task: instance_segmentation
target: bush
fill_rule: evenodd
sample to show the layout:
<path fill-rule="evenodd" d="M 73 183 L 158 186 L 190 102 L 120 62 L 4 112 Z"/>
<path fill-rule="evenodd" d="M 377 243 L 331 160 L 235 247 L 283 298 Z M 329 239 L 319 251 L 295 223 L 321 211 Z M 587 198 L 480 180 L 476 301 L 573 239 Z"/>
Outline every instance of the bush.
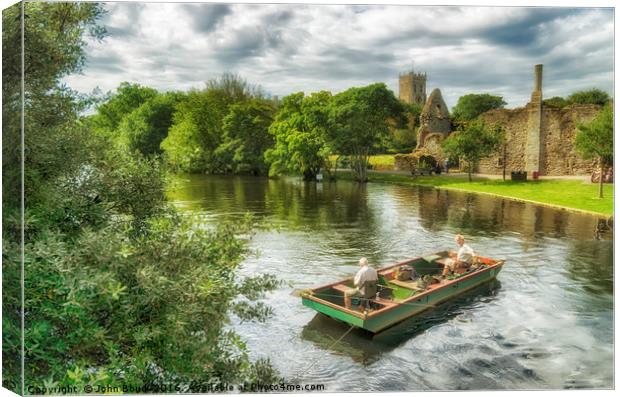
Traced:
<path fill-rule="evenodd" d="M 126 384 L 129 379 L 138 384 L 207 380 L 225 383 L 249 381 L 254 374 L 243 343 L 235 333 L 224 329 L 231 311 L 243 312 L 246 320 L 263 320 L 271 313 L 269 308 L 251 303 L 279 284 L 272 276 L 265 275 L 255 278 L 238 279 L 235 275 L 246 248 L 245 240 L 238 236 L 249 236 L 251 221 L 221 225 L 211 231 L 197 228 L 194 221 L 173 217 L 151 218 L 148 237 L 130 238 L 123 224 L 111 225 L 100 230 L 85 230 L 77 239 L 66 241 L 60 233 L 47 233 L 25 246 L 26 264 L 25 270 L 26 352 L 26 385 L 39 386 L 51 381 L 63 386 L 83 382 L 97 384 Z M 19 286 L 17 282 L 19 274 L 19 247 L 5 241 L 4 262 L 5 284 L 4 341 L 6 352 L 20 344 L 19 320 Z M 15 372 L 20 369 L 8 367 L 8 371 Z"/>
<path fill-rule="evenodd" d="M 543 100 L 543 103 L 547 106 L 559 108 L 562 108 L 568 105 L 569 103 L 566 99 L 558 96 L 556 96 L 551 98 Z"/>
<path fill-rule="evenodd" d="M 338 168 L 347 169 L 351 167 L 351 163 L 349 157 L 347 156 L 341 156 L 338 158 L 337 167 Z"/>
<path fill-rule="evenodd" d="M 457 103 L 452 110 L 452 117 L 455 121 L 460 122 L 470 121 L 476 119 L 480 114 L 493 109 L 502 109 L 506 104 L 502 97 L 488 94 L 469 94 L 460 97 Z"/>
<path fill-rule="evenodd" d="M 607 93 L 599 89 L 594 88 L 589 90 L 579 91 L 572 94 L 566 99 L 569 104 L 595 104 L 603 106 L 608 103 L 611 99 Z"/>

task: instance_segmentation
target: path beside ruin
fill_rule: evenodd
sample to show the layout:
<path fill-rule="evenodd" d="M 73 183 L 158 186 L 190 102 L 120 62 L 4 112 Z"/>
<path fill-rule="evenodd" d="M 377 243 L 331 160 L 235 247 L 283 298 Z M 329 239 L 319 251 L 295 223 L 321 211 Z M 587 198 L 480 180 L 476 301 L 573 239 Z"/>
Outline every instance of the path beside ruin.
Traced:
<path fill-rule="evenodd" d="M 546 180 L 580 180 L 586 182 L 590 180 L 590 175 L 563 175 L 561 176 L 539 176 L 539 179 Z M 402 170 L 369 170 L 368 173 L 382 174 L 403 175 L 411 175 L 410 171 Z M 472 174 L 473 178 L 495 179 L 502 179 L 502 175 L 486 174 Z M 442 172 L 441 176 L 445 176 L 457 178 L 467 178 L 468 174 L 460 172 L 450 172 L 449 174 L 443 173 Z M 509 174 L 507 174 L 507 180 L 511 180 Z M 342 171 L 346 171 L 343 168 Z M 532 180 L 529 177 L 528 180 Z"/>

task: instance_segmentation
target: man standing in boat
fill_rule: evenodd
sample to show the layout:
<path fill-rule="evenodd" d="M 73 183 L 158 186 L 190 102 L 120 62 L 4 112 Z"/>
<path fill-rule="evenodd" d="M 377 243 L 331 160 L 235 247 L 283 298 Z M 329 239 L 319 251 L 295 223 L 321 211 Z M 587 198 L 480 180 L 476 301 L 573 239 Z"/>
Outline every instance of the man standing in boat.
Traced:
<path fill-rule="evenodd" d="M 455 235 L 455 242 L 459 248 L 457 253 L 453 252 L 450 254 L 451 258 L 447 259 L 442 273 L 443 278 L 449 274 L 449 273 L 453 272 L 458 268 L 469 268 L 473 262 L 473 258 L 475 254 L 473 250 L 469 245 L 465 244 L 465 238 L 460 234 Z"/>
<path fill-rule="evenodd" d="M 368 260 L 364 257 L 359 260 L 360 269 L 356 274 L 354 278 L 354 284 L 355 288 L 352 288 L 344 292 L 344 302 L 347 309 L 351 309 L 351 297 L 359 297 L 369 299 L 373 297 L 376 293 L 376 288 L 378 277 L 376 270 L 368 265 Z"/>

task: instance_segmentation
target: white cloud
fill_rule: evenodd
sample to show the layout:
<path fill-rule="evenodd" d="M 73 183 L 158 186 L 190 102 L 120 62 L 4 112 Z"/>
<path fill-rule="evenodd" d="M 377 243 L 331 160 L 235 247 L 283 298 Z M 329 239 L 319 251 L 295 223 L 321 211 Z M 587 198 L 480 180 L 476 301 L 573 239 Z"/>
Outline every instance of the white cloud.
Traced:
<path fill-rule="evenodd" d="M 163 90 L 186 89 L 203 86 L 205 81 L 228 71 L 237 72 L 252 83 L 262 85 L 265 90 L 281 97 L 295 91 L 311 92 L 323 89 L 337 92 L 352 86 L 382 81 L 396 92 L 398 73 L 413 67 L 428 74 L 427 92 L 439 86 L 449 106 L 454 105 L 459 96 L 471 92 L 489 92 L 503 96 L 510 106 L 522 106 L 528 100 L 532 86 L 534 64 L 545 63 L 544 96 L 567 95 L 575 90 L 596 87 L 612 92 L 613 77 L 613 13 L 612 9 L 493 7 L 353 6 L 349 5 L 250 4 L 107 3 L 109 14 L 101 21 L 111 33 L 103 42 L 89 42 L 87 64 L 82 74 L 66 77 L 68 84 L 79 91 L 88 92 L 97 86 L 104 90 L 114 90 L 121 81 L 131 81 Z"/>

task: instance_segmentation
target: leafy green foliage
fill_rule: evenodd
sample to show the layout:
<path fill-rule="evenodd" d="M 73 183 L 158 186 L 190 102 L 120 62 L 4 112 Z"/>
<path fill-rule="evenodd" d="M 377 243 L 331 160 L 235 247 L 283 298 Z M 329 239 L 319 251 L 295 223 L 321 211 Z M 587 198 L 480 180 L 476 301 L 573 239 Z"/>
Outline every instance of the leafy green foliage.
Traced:
<path fill-rule="evenodd" d="M 506 104 L 502 97 L 490 95 L 491 94 L 468 94 L 460 97 L 456 105 L 452 110 L 452 117 L 455 121 L 462 122 L 473 120 L 483 113 L 490 110 L 503 108 Z"/>
<path fill-rule="evenodd" d="M 192 172 L 202 171 L 213 172 L 225 172 L 229 164 L 215 151 L 224 141 L 224 133 L 223 129 L 224 119 L 228 114 L 231 106 L 262 95 L 259 89 L 252 86 L 238 76 L 230 74 L 225 74 L 218 79 L 210 80 L 204 90 L 194 90 L 189 92 L 186 100 L 180 103 L 174 116 L 173 124 L 161 145 L 168 163 L 177 169 Z"/>
<path fill-rule="evenodd" d="M 269 133 L 274 137 L 275 145 L 273 149 L 268 149 L 265 153 L 265 158 L 270 164 L 270 175 L 277 175 L 289 172 L 300 172 L 306 180 L 313 180 L 325 165 L 331 152 L 327 139 L 327 134 L 331 126 L 328 116 L 327 109 L 332 97 L 328 91 L 322 91 L 306 97 L 302 92 L 289 95 L 283 99 L 274 121 L 269 128 Z"/>
<path fill-rule="evenodd" d="M 587 90 L 581 91 L 576 92 L 572 94 L 566 99 L 569 104 L 591 104 L 604 105 L 610 102 L 610 96 L 605 92 L 596 88 Z"/>
<path fill-rule="evenodd" d="M 26 147 L 29 155 L 25 159 L 25 195 L 30 200 L 37 200 L 34 187 L 39 188 L 57 174 L 57 167 L 63 168 L 64 162 L 69 168 L 78 163 L 85 153 L 70 135 L 82 134 L 69 127 L 73 119 L 83 108 L 84 104 L 71 90 L 58 84 L 60 79 L 70 73 L 80 72 L 85 60 L 83 35 L 89 34 L 93 39 L 102 39 L 106 30 L 95 23 L 103 13 L 103 6 L 96 3 L 66 3 L 58 4 L 39 2 L 27 2 L 25 6 L 25 71 L 28 77 L 25 81 L 25 111 Z M 21 125 L 21 3 L 3 10 L 3 57 L 2 78 L 3 100 L 2 104 L 3 154 L 3 206 L 9 205 L 16 206 L 21 196 L 21 154 L 20 147 Z"/>
<path fill-rule="evenodd" d="M 491 128 L 487 127 L 483 121 L 473 121 L 462 126 L 459 130 L 453 133 L 442 142 L 443 149 L 447 155 L 461 159 L 467 163 L 468 176 L 470 183 L 472 180 L 471 175 L 476 164 L 483 157 L 491 154 L 500 147 L 503 137 L 503 133 L 500 126 L 495 126 Z"/>
<path fill-rule="evenodd" d="M 175 106 L 184 98 L 183 94 L 177 93 L 168 93 L 164 94 L 159 94 L 149 99 L 124 117 L 118 127 L 118 135 L 121 142 L 128 148 L 130 152 L 138 151 L 144 155 L 153 155 L 161 153 L 160 144 L 167 135 L 173 121 L 173 115 L 175 111 Z"/>
<path fill-rule="evenodd" d="M 597 158 L 599 165 L 600 178 L 599 189 L 599 197 L 603 198 L 602 180 L 604 165 L 613 163 L 613 131 L 614 127 L 613 122 L 613 107 L 608 103 L 595 118 L 591 122 L 579 125 L 577 134 L 575 140 L 575 146 L 578 152 L 586 159 Z"/>
<path fill-rule="evenodd" d="M 223 120 L 223 142 L 216 150 L 216 156 L 231 167 L 231 171 L 236 173 L 249 172 L 255 175 L 265 174 L 269 169 L 264 159 L 264 152 L 273 145 L 273 138 L 267 131 L 273 120 L 275 110 L 273 104 L 269 101 L 257 98 L 238 104 L 232 105 L 228 114 Z"/>
<path fill-rule="evenodd" d="M 422 108 L 421 106 L 415 103 L 405 103 L 401 101 L 401 103 L 405 110 L 405 115 L 407 122 L 406 128 L 399 128 L 396 126 L 390 126 L 390 132 L 385 146 L 387 153 L 409 153 L 416 147 L 417 139 L 417 129 L 419 126 L 419 120 Z"/>
<path fill-rule="evenodd" d="M 610 96 L 605 92 L 599 89 L 594 88 L 588 90 L 578 91 L 570 95 L 566 98 L 564 98 L 557 96 L 550 98 L 544 100 L 544 104 L 550 106 L 562 108 L 574 104 L 593 104 L 602 106 L 610 102 L 611 100 Z"/>
<path fill-rule="evenodd" d="M 66 241 L 56 234 L 47 234 L 26 246 L 26 340 L 27 384 L 40 385 L 42 379 L 51 379 L 66 384 L 72 376 L 73 367 L 105 369 L 112 380 L 119 383 L 129 374 L 141 382 L 160 382 L 173 375 L 185 381 L 211 379 L 223 382 L 237 382 L 246 380 L 250 374 L 245 346 L 233 332 L 224 330 L 231 309 L 245 320 L 266 319 L 271 309 L 260 303 L 254 306 L 249 299 L 240 304 L 234 302 L 236 296 L 243 293 L 247 298 L 258 299 L 266 291 L 278 285 L 273 279 L 239 280 L 235 274 L 246 244 L 236 236 L 249 233 L 251 221 L 221 226 L 211 231 L 197 229 L 194 222 L 173 217 L 152 219 L 148 237 L 129 238 L 121 225 L 111 225 L 98 231 L 86 230 L 74 241 Z M 3 259 L 8 273 L 19 273 L 19 249 L 10 249 Z M 5 333 L 14 334 L 4 340 L 14 344 L 19 340 L 19 329 L 6 322 Z M 155 379 L 145 368 L 150 362 L 161 369 L 160 379 Z M 18 286 L 4 285 L 16 295 L 7 303 L 17 305 Z"/>
<path fill-rule="evenodd" d="M 350 156 L 353 170 L 357 180 L 361 182 L 367 181 L 366 170 L 368 166 L 368 159 L 370 155 L 378 152 L 388 136 L 390 119 L 395 121 L 396 125 L 403 126 L 406 122 L 403 105 L 383 83 L 377 83 L 365 87 L 349 89 L 334 96 L 329 106 L 329 119 L 334 126 L 328 130 L 328 140 L 335 153 Z"/>
<path fill-rule="evenodd" d="M 157 91 L 151 88 L 142 86 L 138 84 L 123 82 L 117 89 L 115 93 L 110 96 L 108 100 L 98 106 L 96 114 L 92 116 L 92 122 L 97 129 L 110 133 L 112 133 L 118 128 L 124 117 L 131 113 L 149 100 L 157 96 Z"/>
<path fill-rule="evenodd" d="M 74 92 L 59 84 L 60 79 L 68 74 L 80 71 L 86 58 L 83 50 L 84 36 L 88 34 L 95 39 L 101 39 L 106 31 L 96 23 L 104 11 L 102 5 L 94 3 L 56 3 L 30 2 L 24 4 L 26 14 L 22 15 L 22 2 L 3 10 L 2 124 L 3 134 L 2 144 L 3 160 L 3 259 L 21 252 L 19 244 L 22 226 L 27 238 L 38 217 L 28 214 L 23 220 L 20 215 L 22 189 L 21 178 L 24 172 L 24 193 L 27 205 L 35 205 L 47 200 L 45 192 L 59 176 L 77 169 L 89 156 L 89 144 L 79 142 L 88 133 L 73 122 L 85 105 Z M 15 385 L 19 384 L 20 374 L 20 313 L 19 268 L 10 268 L 11 260 L 5 260 L 3 265 L 3 379 Z M 21 27 L 22 17 L 25 25 L 24 71 L 28 77 L 25 81 L 25 108 L 21 109 L 21 54 Z M 21 158 L 21 122 L 22 110 L 26 115 L 24 128 L 27 132 L 24 137 L 26 157 Z M 20 166 L 22 159 L 26 167 L 22 170 Z M 12 389 L 19 394 L 20 390 Z"/>
<path fill-rule="evenodd" d="M 579 131 L 575 140 L 575 146 L 585 159 L 597 158 L 601 157 L 610 160 L 613 155 L 613 108 L 608 103 L 601 111 L 591 122 L 582 124 L 577 127 Z"/>
<path fill-rule="evenodd" d="M 26 116 L 26 206 L 23 220 L 20 215 L 20 150 L 20 129 L 19 60 L 20 4 L 3 12 L 3 155 L 4 167 L 3 184 L 3 379 L 6 384 L 20 385 L 21 311 L 21 230 L 25 232 L 24 250 L 25 290 L 25 380 L 27 386 L 103 385 L 205 382 L 270 382 L 277 376 L 267 361 L 251 362 L 240 336 L 225 328 L 232 311 L 241 312 L 244 320 L 264 320 L 271 310 L 256 300 L 276 284 L 266 276 L 258 281 L 240 279 L 236 274 L 250 234 L 251 221 L 220 225 L 207 231 L 192 220 L 180 218 L 164 201 L 164 175 L 159 163 L 136 152 L 130 154 L 113 144 L 120 124 L 127 123 L 126 130 L 138 149 L 156 147 L 171 108 L 163 95 L 161 101 L 154 90 L 125 83 L 109 101 L 99 107 L 97 115 L 85 121 L 78 115 L 89 103 L 59 83 L 61 77 L 79 70 L 84 61 L 83 36 L 88 32 L 100 39 L 104 31 L 96 24 L 104 9 L 97 3 L 34 3 L 26 3 L 27 61 Z"/>
<path fill-rule="evenodd" d="M 565 98 L 557 96 L 554 97 L 546 99 L 543 101 L 544 105 L 545 105 L 553 107 L 562 108 L 568 105 L 569 105 L 569 103 Z"/>
<path fill-rule="evenodd" d="M 86 34 L 95 39 L 102 39 L 106 33 L 105 28 L 95 23 L 104 13 L 103 5 L 95 3 L 69 3 L 57 4 L 41 2 L 25 3 L 25 71 L 28 77 L 25 82 L 27 93 L 42 92 L 57 85 L 61 77 L 80 71 L 85 61 L 84 38 Z M 3 10 L 3 91 L 13 95 L 2 95 L 6 102 L 18 99 L 21 76 L 21 3 Z"/>
<path fill-rule="evenodd" d="M 390 130 L 390 139 L 387 145 L 388 147 L 387 152 L 392 153 L 410 153 L 416 146 L 417 138 L 417 134 L 415 130 L 408 128 L 397 129 L 395 128 Z"/>

